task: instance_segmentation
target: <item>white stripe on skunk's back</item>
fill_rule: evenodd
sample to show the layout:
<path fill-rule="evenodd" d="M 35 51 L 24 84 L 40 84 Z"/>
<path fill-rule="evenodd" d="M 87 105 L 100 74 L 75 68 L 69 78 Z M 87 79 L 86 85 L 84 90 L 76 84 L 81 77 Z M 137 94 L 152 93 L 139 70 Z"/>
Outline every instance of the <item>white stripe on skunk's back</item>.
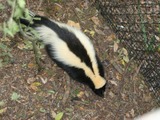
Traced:
<path fill-rule="evenodd" d="M 56 59 L 61 62 L 67 65 L 72 66 L 83 69 L 87 77 L 88 76 L 92 80 L 94 84 L 96 89 L 98 89 L 105 85 L 106 83 L 105 79 L 100 76 L 99 73 L 97 62 L 95 56 L 95 51 L 91 42 L 88 37 L 84 35 L 81 31 L 72 27 L 65 25 L 66 24 L 56 22 L 60 27 L 64 27 L 68 29 L 70 31 L 75 34 L 75 35 L 79 40 L 86 50 L 89 57 L 91 61 L 95 75 L 93 73 L 91 69 L 83 62 L 80 61 L 82 60 L 71 51 L 70 50 L 65 42 L 59 38 L 57 34 L 51 29 L 43 25 L 35 28 L 37 31 L 41 40 L 45 43 L 43 44 L 49 44 L 51 45 L 54 52 L 54 59 Z"/>
<path fill-rule="evenodd" d="M 84 47 L 87 51 L 87 53 L 90 59 L 93 66 L 94 73 L 97 75 L 99 75 L 99 70 L 97 69 L 98 67 L 97 62 L 95 56 L 95 51 L 91 42 L 89 38 L 83 33 L 78 29 L 77 29 L 74 27 L 72 27 L 63 23 L 60 23 L 56 21 L 52 20 L 50 21 L 52 21 L 59 25 L 59 27 L 63 27 L 69 29 L 67 30 L 72 32 L 70 33 L 74 33 L 74 35 L 78 38 L 80 42 Z"/>

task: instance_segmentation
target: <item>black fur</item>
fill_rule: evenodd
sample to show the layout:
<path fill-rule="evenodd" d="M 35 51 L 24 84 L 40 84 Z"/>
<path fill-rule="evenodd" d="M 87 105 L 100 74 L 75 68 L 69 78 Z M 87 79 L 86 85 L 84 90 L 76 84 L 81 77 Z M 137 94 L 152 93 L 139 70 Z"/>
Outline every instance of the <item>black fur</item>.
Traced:
<path fill-rule="evenodd" d="M 35 24 L 30 24 L 25 20 L 20 20 L 21 23 L 34 28 L 35 27 L 39 26 L 44 25 L 50 28 L 55 32 L 56 32 L 59 37 L 60 38 L 67 43 L 67 45 L 70 50 L 71 51 L 80 58 L 82 62 L 86 63 L 86 64 L 93 72 L 93 67 L 92 65 L 89 57 L 86 50 L 75 35 L 67 29 L 59 26 L 54 22 L 44 17 L 38 16 L 34 16 L 40 18 L 40 20 L 34 19 L 33 18 L 33 23 Z M 45 47 L 48 54 L 57 65 L 63 69 L 74 79 L 82 83 L 89 85 L 90 88 L 98 95 L 102 97 L 104 96 L 105 86 L 99 89 L 95 89 L 95 87 L 93 83 L 90 79 L 90 78 L 86 76 L 84 71 L 85 70 L 74 67 L 73 67 L 66 65 L 65 64 L 61 62 L 56 59 L 55 60 L 54 54 L 54 50 L 50 44 L 46 45 Z M 104 77 L 104 72 L 103 67 L 99 59 L 96 54 L 97 64 L 98 62 L 98 68 L 101 76 Z"/>
<path fill-rule="evenodd" d="M 72 79 L 77 80 L 77 81 L 87 85 L 94 91 L 94 93 L 101 97 L 104 97 L 105 86 L 99 89 L 95 89 L 95 87 L 93 83 L 90 79 L 90 78 L 86 76 L 84 70 L 82 69 L 78 69 L 80 68 L 73 67 L 66 65 L 61 62 L 60 63 L 57 59 L 53 59 L 55 58 L 53 52 L 54 54 L 54 52 L 51 45 L 49 44 L 45 46 L 45 48 L 48 54 L 53 61 L 60 67 L 69 74 L 69 75 Z M 100 73 L 101 76 L 104 77 L 104 70 L 102 65 L 98 57 L 96 55 L 97 63 L 98 61 L 98 66 Z"/>

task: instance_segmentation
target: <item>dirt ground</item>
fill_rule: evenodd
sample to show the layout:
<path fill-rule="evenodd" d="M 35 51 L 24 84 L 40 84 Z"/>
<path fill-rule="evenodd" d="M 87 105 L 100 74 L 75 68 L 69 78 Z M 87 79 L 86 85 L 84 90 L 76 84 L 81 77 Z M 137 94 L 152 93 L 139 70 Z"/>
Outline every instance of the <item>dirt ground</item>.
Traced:
<path fill-rule="evenodd" d="M 13 56 L 9 64 L 0 69 L 0 120 L 53 120 L 59 113 L 63 113 L 63 120 L 130 120 L 137 116 L 156 108 L 156 102 L 143 81 L 143 77 L 138 72 L 139 65 L 136 66 L 132 60 L 125 64 L 122 61 L 118 52 L 114 52 L 114 41 L 115 37 L 113 32 L 107 27 L 107 25 L 91 2 L 87 0 L 67 0 L 61 2 L 55 3 L 50 0 L 43 0 L 42 3 L 38 0 L 26 0 L 28 8 L 38 14 L 66 23 L 70 20 L 75 23 L 79 23 L 81 28 L 91 39 L 100 58 L 104 66 L 106 75 L 106 79 L 108 82 L 104 98 L 100 98 L 93 93 L 88 87 L 73 80 L 70 81 L 64 71 L 54 64 L 47 55 L 44 49 L 41 49 L 42 55 L 41 63 L 45 69 L 38 73 L 37 67 L 34 60 L 35 56 L 33 50 L 26 49 L 21 46 L 25 45 L 24 41 L 19 34 L 9 40 L 4 42 L 6 44 L 11 48 L 11 53 Z M 18 98 L 13 99 L 13 93 L 17 94 Z M 69 91 L 69 95 L 67 98 L 66 95 Z"/>

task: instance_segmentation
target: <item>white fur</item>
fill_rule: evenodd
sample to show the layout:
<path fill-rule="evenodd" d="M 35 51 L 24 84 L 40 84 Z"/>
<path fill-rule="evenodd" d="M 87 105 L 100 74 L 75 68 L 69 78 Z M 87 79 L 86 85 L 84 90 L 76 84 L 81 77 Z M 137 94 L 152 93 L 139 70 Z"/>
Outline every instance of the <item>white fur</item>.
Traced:
<path fill-rule="evenodd" d="M 79 58 L 71 51 L 69 49 L 64 41 L 60 39 L 56 33 L 51 29 L 45 26 L 37 27 L 36 30 L 37 30 L 41 40 L 46 44 L 51 44 L 54 50 L 55 59 L 56 59 L 67 65 L 71 66 L 75 66 L 75 67 L 83 69 L 85 72 L 86 76 L 90 77 L 94 84 L 96 89 L 98 89 L 104 86 L 106 82 L 99 74 L 98 67 L 95 56 L 95 52 L 93 46 L 88 37 L 83 34 L 80 30 L 76 29 L 65 24 L 56 22 L 61 28 L 62 26 L 66 28 L 71 32 L 75 34 L 75 36 L 79 39 L 81 43 L 84 47 L 86 49 L 87 53 L 89 56 L 93 65 L 93 69 L 95 73 L 95 76 L 93 73 L 91 69 L 83 62 L 81 62 L 80 58 Z"/>

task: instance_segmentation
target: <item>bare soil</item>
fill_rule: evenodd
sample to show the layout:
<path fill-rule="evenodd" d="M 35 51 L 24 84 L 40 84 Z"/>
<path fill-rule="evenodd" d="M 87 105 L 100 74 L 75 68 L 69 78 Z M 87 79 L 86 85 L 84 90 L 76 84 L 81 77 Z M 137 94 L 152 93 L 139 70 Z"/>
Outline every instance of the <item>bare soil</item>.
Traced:
<path fill-rule="evenodd" d="M 118 53 L 113 51 L 114 45 L 113 45 L 115 37 L 113 32 L 108 28 L 105 22 L 91 2 L 87 2 L 87 0 L 67 0 L 64 2 L 55 3 L 50 0 L 43 0 L 42 3 L 38 0 L 27 0 L 27 7 L 31 10 L 38 14 L 66 23 L 70 20 L 79 23 L 82 30 L 87 31 L 86 33 L 91 39 L 95 47 L 97 52 L 103 63 L 106 75 L 106 79 L 108 82 L 107 88 L 105 94 L 105 98 L 101 98 L 95 95 L 88 87 L 73 80 L 69 80 L 66 74 L 63 70 L 56 66 L 54 62 L 48 57 L 44 49 L 41 50 L 42 54 L 41 62 L 44 68 L 41 72 L 38 72 L 37 66 L 35 63 L 35 56 L 33 50 L 25 49 L 20 49 L 20 46 L 24 45 L 24 41 L 19 34 L 9 40 L 4 42 L 6 44 L 10 47 L 12 56 L 11 62 L 2 68 L 0 68 L 0 102 L 4 101 L 2 105 L 0 103 L 0 111 L 4 110 L 0 115 L 0 120 L 53 120 L 56 115 L 60 112 L 64 112 L 62 120 L 130 120 L 137 116 L 149 111 L 156 107 L 156 103 L 148 89 L 144 83 L 143 78 L 138 71 L 139 66 L 134 64 L 135 63 L 131 60 L 124 65 L 122 63 Z M 12 100 L 11 97 L 14 91 L 21 96 L 17 100 Z M 5 10 L 0 13 L 6 20 L 4 13 L 9 15 L 9 11 Z M 93 30 L 96 33 L 92 34 Z M 67 96 L 68 92 L 70 96 Z"/>

